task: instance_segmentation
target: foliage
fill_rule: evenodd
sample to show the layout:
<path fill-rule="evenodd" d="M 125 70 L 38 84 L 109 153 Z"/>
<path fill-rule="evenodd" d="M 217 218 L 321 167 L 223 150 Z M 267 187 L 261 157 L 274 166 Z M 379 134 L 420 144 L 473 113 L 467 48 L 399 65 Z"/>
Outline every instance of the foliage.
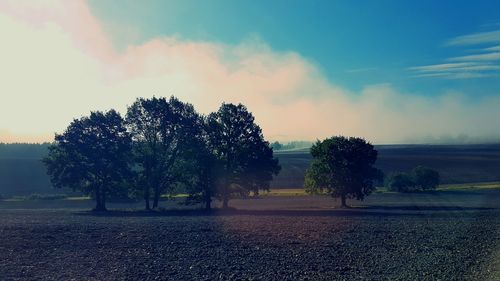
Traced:
<path fill-rule="evenodd" d="M 398 172 L 390 175 L 386 181 L 386 185 L 389 191 L 404 192 L 413 192 L 430 190 L 434 190 L 438 187 L 440 180 L 440 176 L 438 171 L 422 166 L 417 166 L 409 173 Z"/>
<path fill-rule="evenodd" d="M 269 183 L 273 177 L 279 173 L 280 169 L 277 159 L 273 157 L 273 151 L 268 142 L 264 140 L 261 129 L 254 121 L 253 116 L 244 105 L 222 104 L 218 111 L 209 115 L 206 121 L 207 150 L 214 155 L 214 159 L 210 163 L 212 179 L 210 184 L 215 186 L 215 195 L 223 200 L 223 206 L 227 208 L 229 199 L 234 195 L 245 196 L 251 191 L 258 193 L 260 189 L 269 190 Z"/>
<path fill-rule="evenodd" d="M 430 168 L 422 166 L 416 166 L 418 167 L 414 168 L 412 172 L 414 176 L 415 185 L 422 190 L 435 190 L 439 184 L 440 182 L 440 177 L 439 172 Z"/>
<path fill-rule="evenodd" d="M 346 208 L 346 198 L 353 198 L 361 200 L 375 190 L 375 186 L 374 182 L 381 179 L 382 175 L 381 171 L 373 167 L 377 158 L 377 152 L 371 144 L 360 138 L 339 136 L 326 139 L 322 141 L 317 141 L 311 148 L 311 154 L 314 158 L 309 168 L 306 172 L 305 184 L 305 188 L 308 193 L 326 192 L 333 197 L 340 197 L 342 206 Z"/>
<path fill-rule="evenodd" d="M 49 148 L 49 155 L 43 159 L 52 183 L 56 188 L 67 187 L 95 196 L 96 204 L 96 210 L 105 210 L 106 199 L 109 195 L 123 192 L 124 183 L 130 178 L 129 155 L 131 144 L 131 139 L 124 126 L 122 117 L 113 109 L 105 113 L 101 112 L 91 112 L 90 116 L 73 120 L 63 134 L 56 134 L 55 141 Z"/>
<path fill-rule="evenodd" d="M 391 174 L 388 178 L 387 183 L 387 187 L 389 191 L 404 192 L 408 192 L 415 191 L 415 183 L 413 178 L 411 174 L 400 172 L 399 172 Z"/>
<path fill-rule="evenodd" d="M 170 191 L 187 175 L 183 172 L 185 161 L 185 152 L 189 150 L 193 142 L 192 139 L 200 135 L 201 118 L 191 104 L 183 103 L 173 96 L 169 99 L 154 97 L 150 99 L 139 98 L 127 109 L 126 124 L 132 136 L 134 143 L 134 154 L 136 165 L 135 169 L 137 173 L 136 180 L 146 204 L 146 209 L 150 208 L 150 194 L 153 193 L 153 208 L 158 207 L 158 202 L 162 193 Z"/>

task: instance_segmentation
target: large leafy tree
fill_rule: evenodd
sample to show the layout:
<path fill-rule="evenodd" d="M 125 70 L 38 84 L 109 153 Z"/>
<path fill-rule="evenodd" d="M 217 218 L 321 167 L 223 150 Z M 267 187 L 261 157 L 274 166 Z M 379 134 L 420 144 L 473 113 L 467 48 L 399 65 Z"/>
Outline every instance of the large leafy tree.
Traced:
<path fill-rule="evenodd" d="M 153 208 L 157 208 L 161 194 L 184 179 L 183 166 L 186 162 L 186 154 L 193 143 L 192 139 L 198 137 L 202 123 L 202 119 L 197 113 L 192 105 L 181 101 L 174 97 L 167 99 L 154 97 L 150 99 L 139 98 L 127 109 L 126 124 L 132 136 L 134 143 L 134 157 L 137 163 L 136 168 L 138 175 L 138 183 L 145 201 L 146 209 L 150 209 L 150 199 L 153 194 Z"/>
<path fill-rule="evenodd" d="M 68 187 L 93 196 L 96 202 L 95 210 L 101 211 L 106 210 L 106 200 L 108 196 L 117 193 L 123 193 L 123 189 L 130 176 L 129 154 L 131 146 L 131 139 L 124 126 L 122 117 L 114 109 L 107 112 L 91 112 L 90 116 L 73 120 L 64 132 L 55 136 L 55 141 L 49 148 L 49 154 L 43 160 L 47 168 L 51 181 L 55 187 Z"/>
<path fill-rule="evenodd" d="M 305 188 L 310 193 L 321 192 L 325 191 L 333 197 L 340 197 L 342 207 L 347 207 L 346 202 L 346 198 L 353 198 L 361 200 L 375 189 L 375 182 L 381 179 L 383 173 L 374 167 L 377 157 L 377 152 L 372 145 L 361 138 L 337 136 L 326 139 L 322 141 L 317 141 L 311 148 L 311 153 L 314 159 L 311 164 L 310 168 L 306 171 Z"/>
<path fill-rule="evenodd" d="M 240 104 L 236 105 L 232 104 L 222 104 L 218 111 L 210 114 L 207 119 L 206 123 L 207 139 L 207 147 L 215 157 L 215 161 L 211 164 L 212 170 L 208 173 L 216 179 L 212 179 L 212 184 L 216 186 L 215 190 L 216 196 L 222 199 L 224 208 L 228 208 L 228 202 L 233 194 L 247 194 L 251 191 L 258 192 L 259 189 L 269 189 L 269 183 L 272 179 L 272 176 L 277 174 L 281 170 L 277 160 L 273 156 L 273 152 L 268 142 L 264 139 L 261 129 L 254 121 L 253 115 L 248 111 L 246 107 Z"/>

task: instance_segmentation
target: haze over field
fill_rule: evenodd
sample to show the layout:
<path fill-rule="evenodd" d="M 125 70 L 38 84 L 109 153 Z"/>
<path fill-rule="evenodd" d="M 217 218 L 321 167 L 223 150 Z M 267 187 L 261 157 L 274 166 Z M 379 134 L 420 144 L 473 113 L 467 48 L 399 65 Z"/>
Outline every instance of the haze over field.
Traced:
<path fill-rule="evenodd" d="M 226 1 L 153 1 L 147 2 L 123 1 L 118 9 L 109 1 L 7 1 L 0 1 L 0 31 L 2 35 L 1 65 L 0 142 L 33 142 L 52 141 L 54 132 L 61 132 L 73 118 L 88 114 L 92 110 L 115 108 L 123 113 L 136 97 L 167 96 L 173 95 L 193 104 L 203 113 L 215 111 L 222 102 L 243 103 L 253 112 L 266 137 L 271 140 L 312 140 L 339 134 L 361 136 L 375 143 L 462 142 L 492 142 L 500 139 L 500 123 L 491 121 L 500 119 L 500 64 L 500 25 L 497 13 L 500 4 L 493 2 L 460 4 L 450 1 L 416 3 L 408 1 L 365 3 L 365 10 L 360 10 L 350 1 L 331 1 L 303 3 L 274 2 L 265 7 L 242 1 L 229 6 Z M 313 10 L 317 13 L 314 21 L 300 19 Z M 443 8 L 427 9 L 430 5 Z"/>

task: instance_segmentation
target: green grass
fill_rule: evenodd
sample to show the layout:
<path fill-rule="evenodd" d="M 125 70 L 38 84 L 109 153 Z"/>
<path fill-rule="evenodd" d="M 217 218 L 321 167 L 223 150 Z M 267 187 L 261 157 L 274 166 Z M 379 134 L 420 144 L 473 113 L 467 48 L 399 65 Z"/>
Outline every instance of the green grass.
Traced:
<path fill-rule="evenodd" d="M 456 191 L 479 190 L 500 190 L 500 182 L 475 182 L 477 183 L 455 184 L 450 184 L 440 185 L 437 189 L 437 191 Z M 304 196 L 308 195 L 304 189 L 298 188 L 287 188 L 283 189 L 273 189 L 269 192 L 264 192 L 260 194 L 263 196 Z M 388 191 L 386 187 L 377 187 L 374 193 L 395 193 L 392 191 Z"/>
<path fill-rule="evenodd" d="M 463 190 L 500 190 L 500 182 L 480 182 L 476 183 L 456 184 L 451 184 L 443 185 L 439 186 L 438 190 L 446 191 Z"/>

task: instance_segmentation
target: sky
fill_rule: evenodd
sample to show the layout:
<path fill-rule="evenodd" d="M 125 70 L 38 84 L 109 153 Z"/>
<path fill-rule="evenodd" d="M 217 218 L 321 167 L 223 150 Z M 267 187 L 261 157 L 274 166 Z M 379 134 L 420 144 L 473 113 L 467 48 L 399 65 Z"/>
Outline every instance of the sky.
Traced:
<path fill-rule="evenodd" d="M 359 136 L 377 144 L 412 143 L 471 143 L 500 141 L 500 60 L 500 1 L 360 1 L 324 1 L 176 0 L 162 1 L 60 0 L 22 1 L 0 0 L 0 33 L 2 37 L 0 52 L 0 142 L 35 142 L 52 141 L 55 133 L 61 133 L 73 119 L 88 115 L 90 111 L 116 109 L 123 114 L 137 97 L 174 96 L 193 104 L 203 115 L 215 111 L 222 102 L 244 103 L 254 115 L 266 138 L 271 141 L 312 140 L 338 135 Z"/>

